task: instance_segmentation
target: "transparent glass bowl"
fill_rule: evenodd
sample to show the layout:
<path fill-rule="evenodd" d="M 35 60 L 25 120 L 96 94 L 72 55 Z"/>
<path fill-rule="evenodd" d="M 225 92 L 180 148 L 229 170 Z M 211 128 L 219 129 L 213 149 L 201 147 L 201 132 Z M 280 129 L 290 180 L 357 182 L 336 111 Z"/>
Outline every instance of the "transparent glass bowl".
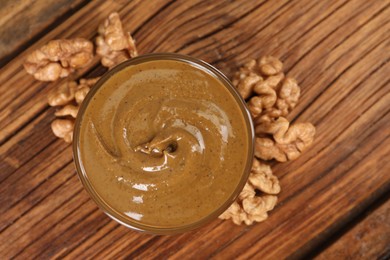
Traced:
<path fill-rule="evenodd" d="M 248 179 L 253 160 L 254 148 L 254 128 L 250 114 L 246 107 L 245 101 L 241 97 L 235 88 L 225 75 L 216 68 L 201 60 L 188 56 L 171 53 L 157 53 L 139 56 L 123 62 L 104 74 L 90 91 L 83 102 L 80 108 L 76 119 L 73 138 L 73 155 L 78 175 L 84 187 L 95 202 L 107 215 L 124 226 L 139 231 L 155 234 L 173 234 L 186 232 L 204 225 L 215 219 L 220 215 L 235 201 Z M 80 133 L 80 125 L 82 121 L 83 115 L 90 101 L 99 88 L 114 74 L 129 66 L 151 61 L 157 61 L 159 60 L 169 60 L 185 62 L 202 70 L 220 81 L 230 92 L 238 104 L 246 123 L 248 140 L 248 155 L 245 170 L 242 174 L 240 181 L 231 196 L 220 207 L 215 209 L 211 214 L 191 224 L 166 228 L 154 227 L 136 222 L 117 211 L 101 198 L 98 193 L 93 187 L 88 179 L 87 174 L 82 166 L 81 156 L 79 147 Z"/>

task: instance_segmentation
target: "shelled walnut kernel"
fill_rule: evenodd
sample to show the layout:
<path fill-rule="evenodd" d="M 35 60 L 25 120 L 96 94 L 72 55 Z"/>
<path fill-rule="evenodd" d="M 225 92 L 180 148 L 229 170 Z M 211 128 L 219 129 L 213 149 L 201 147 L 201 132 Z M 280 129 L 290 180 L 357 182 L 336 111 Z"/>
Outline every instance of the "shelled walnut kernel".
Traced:
<path fill-rule="evenodd" d="M 49 41 L 48 43 L 28 55 L 23 65 L 27 73 L 33 75 L 37 80 L 44 81 L 54 81 L 60 78 L 66 77 L 77 69 L 87 66 L 91 61 L 93 57 L 93 44 L 88 40 L 80 38 L 74 39 L 61 39 Z"/>
<path fill-rule="evenodd" d="M 239 225 L 243 223 L 250 225 L 256 222 L 264 221 L 268 216 L 267 212 L 273 209 L 277 201 L 277 195 L 280 191 L 280 186 L 277 177 L 273 175 L 270 166 L 260 161 L 255 158 L 252 167 L 249 179 L 240 194 L 238 198 L 223 214 L 218 217 L 221 219 L 232 219 L 233 223 Z M 259 193 L 255 193 L 257 189 Z"/>
<path fill-rule="evenodd" d="M 55 116 L 59 119 L 54 120 L 51 125 L 52 130 L 55 136 L 63 139 L 66 143 L 71 143 L 73 138 L 73 134 L 74 122 L 78 112 L 79 107 L 86 95 L 90 89 L 96 82 L 100 78 L 93 78 L 89 79 L 80 79 L 79 84 L 74 81 L 69 81 L 65 82 L 58 88 L 49 93 L 48 100 L 49 105 L 59 107 L 61 108 L 55 112 Z"/>
<path fill-rule="evenodd" d="M 101 56 L 101 62 L 103 66 L 110 68 L 124 61 L 133 57 L 138 56 L 138 53 L 135 44 L 135 42 L 130 33 L 125 33 L 118 13 L 115 12 L 110 14 L 106 20 L 99 26 L 98 31 L 99 35 L 96 39 L 97 50 L 97 54 Z"/>

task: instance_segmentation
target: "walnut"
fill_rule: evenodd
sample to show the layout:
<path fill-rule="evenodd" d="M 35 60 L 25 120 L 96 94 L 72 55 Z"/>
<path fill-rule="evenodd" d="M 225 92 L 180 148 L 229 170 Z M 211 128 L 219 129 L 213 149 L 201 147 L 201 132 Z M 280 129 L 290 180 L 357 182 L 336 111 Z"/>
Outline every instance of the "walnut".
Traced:
<path fill-rule="evenodd" d="M 75 93 L 75 100 L 78 105 L 80 105 L 85 98 L 89 91 L 95 84 L 100 78 L 101 77 L 95 77 L 97 78 L 84 79 L 80 79 L 78 88 L 77 89 Z"/>
<path fill-rule="evenodd" d="M 291 161 L 292 159 L 287 157 L 288 153 L 285 153 L 283 149 L 278 146 L 271 138 L 256 138 L 255 143 L 255 156 L 258 158 L 265 160 L 270 160 L 274 159 L 280 162 L 285 162 L 290 159 Z"/>
<path fill-rule="evenodd" d="M 109 68 L 114 66 L 130 58 L 138 55 L 134 40 L 130 34 L 124 32 L 120 18 L 118 13 L 115 12 L 110 14 L 106 20 L 99 26 L 98 31 L 99 35 L 96 39 L 97 50 L 95 51 L 102 57 L 101 60 L 102 65 Z"/>
<path fill-rule="evenodd" d="M 253 92 L 254 87 L 258 82 L 262 81 L 262 78 L 259 76 L 253 73 L 244 78 L 240 81 L 239 82 L 236 87 L 241 96 L 245 99 L 247 99 Z"/>
<path fill-rule="evenodd" d="M 250 60 L 250 61 L 246 63 L 241 67 L 240 66 L 239 71 L 236 72 L 232 80 L 233 85 L 237 87 L 240 81 L 251 75 L 256 75 L 260 76 L 255 70 L 256 64 L 257 64 L 256 60 Z"/>
<path fill-rule="evenodd" d="M 265 79 L 263 84 L 264 84 L 274 89 L 276 89 L 285 77 L 284 73 L 280 73 L 273 75 L 266 78 Z M 256 92 L 256 89 L 253 90 L 258 94 L 262 94 Z"/>
<path fill-rule="evenodd" d="M 237 225 L 240 225 L 243 221 L 247 220 L 247 215 L 237 201 L 235 201 L 226 211 L 219 216 L 220 219 L 226 219 L 224 220 L 231 219 L 232 219 L 233 223 Z"/>
<path fill-rule="evenodd" d="M 296 123 L 291 126 L 287 119 L 283 117 L 279 117 L 278 119 L 266 122 L 262 122 L 262 123 L 256 126 L 255 130 L 257 134 L 271 134 L 276 142 L 280 144 L 289 144 L 299 139 L 302 143 L 307 144 L 311 144 L 315 133 L 315 129 L 313 125 L 309 123 Z"/>
<path fill-rule="evenodd" d="M 74 81 L 67 81 L 59 86 L 58 88 L 51 91 L 48 96 L 48 104 L 51 106 L 61 106 L 67 104 L 73 100 L 74 98 L 75 92 L 77 88 L 77 83 Z"/>
<path fill-rule="evenodd" d="M 248 182 L 247 182 L 244 187 L 242 191 L 240 193 L 238 197 L 238 201 L 243 201 L 244 199 L 253 197 L 257 194 L 256 193 L 254 189 L 253 185 L 252 185 Z"/>
<path fill-rule="evenodd" d="M 278 59 L 274 57 L 270 56 L 263 56 L 265 57 L 261 57 L 258 62 L 259 63 L 260 71 L 261 74 L 268 76 L 277 74 L 281 72 L 283 68 L 283 63 Z"/>
<path fill-rule="evenodd" d="M 79 108 L 78 107 L 74 105 L 69 104 L 67 105 L 66 105 L 62 108 L 59 110 L 55 112 L 55 116 L 59 117 L 70 116 L 74 118 L 76 118 L 78 111 Z"/>
<path fill-rule="evenodd" d="M 278 98 L 275 105 L 276 109 L 280 111 L 280 116 L 286 116 L 296 105 L 299 99 L 300 95 L 300 88 L 297 83 L 296 80 L 288 77 L 283 80 L 283 82 L 280 87 L 277 91 Z"/>
<path fill-rule="evenodd" d="M 219 218 L 222 219 L 232 219 L 233 223 L 239 225 L 243 223 L 250 225 L 256 222 L 264 221 L 268 216 L 267 212 L 273 209 L 276 204 L 277 200 L 276 194 L 280 193 L 280 186 L 277 177 L 273 175 L 270 166 L 260 161 L 255 158 L 252 167 L 248 181 L 239 195 L 237 199 Z M 260 193 L 256 193 L 255 189 L 260 191 Z"/>
<path fill-rule="evenodd" d="M 269 195 L 265 194 L 258 196 L 256 194 L 255 189 L 251 184 L 247 183 L 244 188 L 239 197 L 224 213 L 219 216 L 220 219 L 232 219 L 233 223 L 237 225 L 244 223 L 247 225 L 251 225 L 255 222 L 260 222 L 265 220 L 268 216 L 267 212 L 273 209 L 277 201 L 277 197 L 274 195 Z"/>
<path fill-rule="evenodd" d="M 60 78 L 66 77 L 76 69 L 84 67 L 93 59 L 93 44 L 88 40 L 80 38 L 75 39 L 62 39 L 49 41 L 47 44 L 29 54 L 25 60 L 24 67 L 27 72 L 32 75 L 38 80 L 45 81 L 54 81 Z"/>
<path fill-rule="evenodd" d="M 81 87 L 86 86 L 90 88 L 93 87 L 100 78 L 101 77 L 97 77 L 93 78 L 88 78 L 90 79 L 81 78 L 79 81 L 79 86 Z"/>
<path fill-rule="evenodd" d="M 300 88 L 297 83 L 295 79 L 290 78 L 286 77 L 288 78 L 283 79 L 282 83 L 278 83 L 275 88 L 276 98 L 275 102 L 272 107 L 268 107 L 262 110 L 261 114 L 258 114 L 256 119 L 255 117 L 255 122 L 274 119 L 283 116 L 287 116 L 289 113 L 296 105 L 300 96 Z M 260 97 L 264 95 L 261 92 L 257 91 L 257 93 Z M 270 77 L 276 77 L 272 76 Z"/>
<path fill-rule="evenodd" d="M 257 64 L 255 60 L 251 60 L 245 64 L 240 68 L 238 72 L 236 72 L 232 80 L 233 85 L 236 87 L 241 96 L 245 99 L 249 98 L 253 93 L 253 89 L 256 83 L 263 80 L 261 76 L 256 72 L 255 68 Z"/>
<path fill-rule="evenodd" d="M 81 86 L 80 88 L 80 85 L 78 89 L 75 93 L 75 100 L 78 105 L 80 105 L 85 98 L 88 93 L 90 89 L 88 86 Z"/>
<path fill-rule="evenodd" d="M 260 114 L 256 117 L 254 119 L 254 124 L 255 126 L 261 124 L 261 123 L 276 119 L 282 116 L 282 111 L 274 107 L 272 107 L 265 110 Z M 260 132 L 257 136 L 261 136 Z"/>
<path fill-rule="evenodd" d="M 232 82 L 236 87 L 241 96 L 245 99 L 247 99 L 252 96 L 248 102 L 248 108 L 253 118 L 260 116 L 266 113 L 272 115 L 276 113 L 271 111 L 275 109 L 273 108 L 278 100 L 277 90 L 280 83 L 284 77 L 283 73 L 279 72 L 264 79 L 256 68 L 257 61 L 253 60 L 246 64 L 245 64 L 235 76 Z M 286 107 L 286 103 L 280 103 L 280 105 Z M 287 94 L 287 91 L 282 92 Z M 255 94 L 255 96 L 251 95 Z"/>
<path fill-rule="evenodd" d="M 270 160 L 274 159 L 280 162 L 284 162 L 297 159 L 301 154 L 307 147 L 303 146 L 305 149 L 299 149 L 299 145 L 297 143 L 287 144 L 279 144 L 269 138 L 256 138 L 255 151 L 255 156 L 261 159 L 266 160 Z"/>
<path fill-rule="evenodd" d="M 77 104 L 81 104 L 81 103 L 90 89 L 96 82 L 100 77 L 95 78 L 87 79 L 80 79 L 80 84 L 79 85 L 74 81 L 67 81 L 60 85 L 58 88 L 51 91 L 48 96 L 48 104 L 51 106 L 62 106 L 70 103 L 74 100 L 76 100 Z"/>
<path fill-rule="evenodd" d="M 74 122 L 73 120 L 65 119 L 57 119 L 52 122 L 51 127 L 54 134 L 56 136 L 59 138 L 65 139 L 64 140 L 65 142 L 70 143 L 72 142 L 73 136 Z"/>
<path fill-rule="evenodd" d="M 274 106 L 276 101 L 277 101 L 277 97 L 274 84 L 275 84 L 275 80 L 271 79 L 270 81 L 269 78 L 263 81 L 260 81 L 255 85 L 253 89 L 254 91 L 257 95 L 251 98 L 248 103 L 248 108 L 252 115 L 254 119 L 255 118 L 260 115 L 263 111 L 268 110 L 269 110 Z"/>
<path fill-rule="evenodd" d="M 253 96 L 248 102 L 247 105 L 248 109 L 252 116 L 254 118 L 261 114 L 263 106 L 262 98 L 257 96 Z"/>
<path fill-rule="evenodd" d="M 248 101 L 248 108 L 255 120 L 259 117 L 276 118 L 282 116 L 287 116 L 288 114 L 296 105 L 300 96 L 300 88 L 295 80 L 288 77 L 286 79 L 282 71 L 283 65 L 279 60 L 271 56 L 266 56 L 256 60 L 252 60 L 239 69 L 233 78 L 232 82 L 242 97 Z"/>
<path fill-rule="evenodd" d="M 238 72 L 236 72 L 232 80 L 234 86 L 238 87 L 242 81 L 246 78 L 250 76 L 252 77 L 256 75 L 261 78 L 263 77 L 267 77 L 279 74 L 280 75 L 282 71 L 283 65 L 281 61 L 271 56 L 264 56 L 257 60 L 257 61 L 253 59 L 246 63 L 240 68 Z M 243 98 L 246 99 L 246 97 Z"/>
<path fill-rule="evenodd" d="M 270 194 L 276 194 L 280 193 L 281 188 L 280 187 L 279 182 L 277 177 L 272 174 L 272 171 L 270 166 L 266 164 L 261 162 L 255 158 L 254 159 L 250 175 L 248 181 L 251 184 L 257 189 L 265 193 Z"/>
<path fill-rule="evenodd" d="M 307 147 L 311 145 L 314 139 L 315 131 L 315 127 L 309 123 L 296 123 L 292 125 L 285 118 L 281 117 L 276 120 L 269 122 L 262 122 L 256 126 L 256 134 L 264 136 L 256 138 L 255 151 L 255 156 L 261 159 L 266 160 L 276 159 L 278 161 L 283 162 L 296 159 Z M 268 135 L 270 137 L 263 137 Z"/>
<path fill-rule="evenodd" d="M 79 85 L 74 81 L 68 81 L 64 83 L 57 89 L 51 92 L 48 97 L 48 102 L 50 106 L 58 106 L 61 108 L 55 112 L 55 116 L 59 118 L 53 121 L 52 126 L 53 133 L 59 138 L 63 138 L 66 142 L 70 143 L 72 140 L 73 128 L 74 122 L 78 112 L 79 107 L 90 89 L 96 83 L 99 78 L 84 79 L 80 79 Z"/>
<path fill-rule="evenodd" d="M 250 225 L 254 223 L 252 222 L 261 222 L 268 218 L 268 211 L 272 211 L 275 206 L 277 202 L 277 196 L 273 195 L 265 195 L 261 196 L 256 196 L 252 198 L 247 198 L 242 201 L 243 209 L 247 214 L 247 219 L 245 220 L 245 224 Z"/>

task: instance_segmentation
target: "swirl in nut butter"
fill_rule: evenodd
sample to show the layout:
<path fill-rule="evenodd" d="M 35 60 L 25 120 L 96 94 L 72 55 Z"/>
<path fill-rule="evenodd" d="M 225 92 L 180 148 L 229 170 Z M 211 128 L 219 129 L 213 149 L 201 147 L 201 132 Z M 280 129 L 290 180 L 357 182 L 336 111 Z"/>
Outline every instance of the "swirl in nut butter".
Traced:
<path fill-rule="evenodd" d="M 162 227 L 171 227 L 193 223 L 205 217 L 223 204 L 235 190 L 244 173 L 248 155 L 248 131 L 243 114 L 233 96 L 219 80 L 197 67 L 184 62 L 168 60 L 146 62 L 129 66 L 111 76 L 99 89 L 90 101 L 83 116 L 80 128 L 80 156 L 84 170 L 93 188 L 108 205 L 128 218 L 144 224 Z"/>

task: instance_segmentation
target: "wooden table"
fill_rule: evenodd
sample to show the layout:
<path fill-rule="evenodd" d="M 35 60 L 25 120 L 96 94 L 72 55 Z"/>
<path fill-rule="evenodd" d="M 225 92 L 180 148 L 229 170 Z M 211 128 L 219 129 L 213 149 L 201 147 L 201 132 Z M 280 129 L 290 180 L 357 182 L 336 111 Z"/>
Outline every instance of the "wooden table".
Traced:
<path fill-rule="evenodd" d="M 386 0 L 268 1 L 176 1 L 158 0 L 152 1 L 18 0 L 3 0 L 0 12 L 0 180 L 0 259 L 15 257 L 20 259 L 65 257 L 71 259 L 102 258 L 206 258 L 213 257 L 221 259 L 245 258 L 258 259 L 306 258 L 315 257 L 319 259 L 384 259 L 390 257 L 390 62 L 390 2 Z M 52 39 L 82 37 L 93 39 L 96 35 L 97 25 L 112 11 L 118 11 L 123 19 L 125 29 L 132 32 L 137 42 L 140 53 L 163 52 L 176 52 L 191 55 L 211 63 L 230 76 L 236 69 L 250 58 L 268 54 L 274 55 L 283 60 L 287 74 L 297 79 L 302 89 L 302 98 L 288 118 L 298 122 L 310 121 L 318 128 L 314 145 L 297 160 L 273 165 L 274 173 L 280 178 L 282 189 L 277 206 L 267 221 L 251 226 L 235 226 L 229 221 L 216 220 L 199 230 L 175 236 L 157 236 L 138 233 L 117 224 L 100 211 L 88 196 L 77 177 L 73 163 L 71 147 L 53 135 L 50 128 L 55 109 L 47 106 L 46 94 L 60 83 L 40 83 L 24 72 L 22 65 L 25 55 Z M 105 72 L 96 57 L 93 64 L 75 76 L 91 77 Z"/>

